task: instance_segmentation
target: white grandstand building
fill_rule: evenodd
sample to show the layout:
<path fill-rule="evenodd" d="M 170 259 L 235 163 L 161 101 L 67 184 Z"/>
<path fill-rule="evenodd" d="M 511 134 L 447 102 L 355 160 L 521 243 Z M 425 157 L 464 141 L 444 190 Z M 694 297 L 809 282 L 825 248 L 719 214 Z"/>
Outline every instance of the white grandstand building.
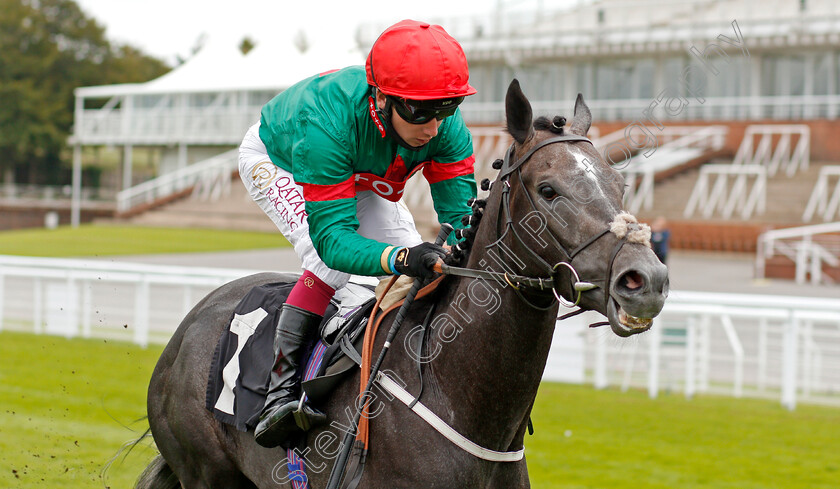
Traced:
<path fill-rule="evenodd" d="M 519 78 L 525 90 L 533 92 L 545 108 L 555 107 L 560 100 L 565 108 L 580 91 L 589 101 L 595 119 L 629 121 L 642 117 L 642 111 L 663 94 L 667 97 L 685 97 L 690 103 L 671 119 L 694 120 L 769 119 L 790 120 L 837 117 L 840 112 L 840 2 L 833 0 L 594 0 L 563 11 L 523 12 L 453 20 L 443 25 L 464 45 L 471 67 L 471 83 L 479 90 L 466 107 L 469 120 L 495 123 L 502 119 L 501 99 L 512 77 Z M 365 37 L 370 43 L 382 26 L 370 26 Z"/>

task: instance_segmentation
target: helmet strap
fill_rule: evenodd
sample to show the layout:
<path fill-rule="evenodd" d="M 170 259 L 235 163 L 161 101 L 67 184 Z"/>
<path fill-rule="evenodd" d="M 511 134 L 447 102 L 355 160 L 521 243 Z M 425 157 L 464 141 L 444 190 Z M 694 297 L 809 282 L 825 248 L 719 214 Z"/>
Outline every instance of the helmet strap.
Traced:
<path fill-rule="evenodd" d="M 394 128 L 391 122 L 391 115 L 393 112 L 393 108 L 391 100 L 386 97 L 385 107 L 379 108 L 378 103 L 376 100 L 376 94 L 377 88 L 373 86 L 374 94 L 374 102 L 376 105 L 376 113 L 385 128 L 386 136 L 390 137 L 402 147 L 411 151 L 418 151 L 423 148 L 425 144 L 417 147 L 409 145 L 397 132 Z"/>

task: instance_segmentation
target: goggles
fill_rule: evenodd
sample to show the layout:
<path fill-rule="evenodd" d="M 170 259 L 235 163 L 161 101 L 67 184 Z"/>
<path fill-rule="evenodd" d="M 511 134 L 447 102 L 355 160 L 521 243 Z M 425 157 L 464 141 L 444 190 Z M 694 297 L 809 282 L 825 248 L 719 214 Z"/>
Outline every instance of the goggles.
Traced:
<path fill-rule="evenodd" d="M 429 100 L 409 100 L 388 95 L 386 95 L 387 99 L 391 101 L 393 107 L 402 119 L 411 124 L 424 124 L 433 119 L 441 120 L 454 114 L 460 103 L 464 100 L 464 96 L 447 99 Z"/>

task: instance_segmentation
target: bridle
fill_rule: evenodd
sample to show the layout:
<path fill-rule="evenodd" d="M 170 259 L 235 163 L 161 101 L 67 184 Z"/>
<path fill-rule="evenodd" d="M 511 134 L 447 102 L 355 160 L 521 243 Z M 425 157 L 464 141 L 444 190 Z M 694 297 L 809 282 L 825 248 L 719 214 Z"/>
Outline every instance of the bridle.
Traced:
<path fill-rule="evenodd" d="M 600 287 L 605 291 L 605 312 L 610 298 L 610 278 L 615 259 L 621 249 L 627 242 L 626 236 L 621 238 L 612 251 L 608 264 L 605 278 L 601 280 L 582 280 L 573 264 L 573 260 L 584 250 L 604 236 L 611 232 L 609 227 L 597 233 L 570 251 L 546 228 L 546 233 L 555 247 L 563 252 L 566 259 L 552 265 L 526 245 L 516 228 L 510 209 L 511 176 L 515 174 L 524 193 L 534 211 L 539 212 L 533 199 L 525 187 L 521 174 L 521 168 L 537 151 L 550 144 L 566 142 L 584 141 L 593 144 L 590 140 L 583 136 L 565 134 L 548 138 L 540 142 L 519 158 L 514 161 L 515 144 L 511 144 L 506 152 L 497 181 L 502 187 L 501 205 L 504 213 L 504 230 L 494 242 L 486 246 L 487 249 L 498 246 L 510 231 L 520 245 L 536 260 L 545 271 L 548 277 L 531 277 L 507 273 L 460 268 L 446 265 L 441 266 L 443 273 L 474 278 L 492 278 L 498 281 L 502 280 L 512 287 L 519 297 L 533 308 L 546 310 L 552 307 L 555 300 L 566 307 L 578 306 L 583 293 Z M 549 306 L 539 306 L 528 300 L 522 292 L 529 289 L 540 292 L 551 290 L 553 297 Z M 560 276 L 563 270 L 568 270 L 569 297 L 574 296 L 574 301 L 563 297 Z M 583 312 L 583 308 L 563 316 L 564 318 Z M 502 213 L 500 213 L 495 227 L 499 230 Z"/>

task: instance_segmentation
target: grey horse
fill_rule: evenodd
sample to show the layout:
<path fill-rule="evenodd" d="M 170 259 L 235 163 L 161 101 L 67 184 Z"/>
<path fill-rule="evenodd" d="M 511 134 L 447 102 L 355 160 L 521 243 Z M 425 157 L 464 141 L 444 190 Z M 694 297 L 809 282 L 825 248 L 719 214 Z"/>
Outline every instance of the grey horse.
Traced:
<path fill-rule="evenodd" d="M 623 177 L 607 165 L 585 136 L 591 125 L 591 113 L 579 95 L 569 128 L 562 118 L 533 120 L 531 105 L 514 79 L 506 96 L 507 130 L 515 140 L 485 203 L 467 236 L 470 249 L 461 268 L 495 273 L 498 278 L 447 276 L 434 293 L 414 302 L 382 368 L 414 395 L 422 392 L 421 402 L 450 427 L 474 443 L 491 451 L 510 452 L 522 449 L 529 418 L 545 366 L 558 313 L 557 298 L 603 314 L 613 332 L 622 337 L 646 331 L 663 306 L 668 292 L 667 270 L 655 256 L 645 238 L 645 227 L 622 211 Z M 253 287 L 264 283 L 297 280 L 296 276 L 266 273 L 235 280 L 210 293 L 187 315 L 165 349 L 152 375 L 148 395 L 148 419 L 159 454 L 141 475 L 137 488 L 229 489 L 291 487 L 283 449 L 267 449 L 255 444 L 252 432 L 240 432 L 216 421 L 205 408 L 207 374 L 215 347 L 238 301 Z M 530 488 L 526 460 L 500 462 L 484 460 L 455 445 L 397 400 L 376 389 L 371 405 L 370 444 L 358 488 Z M 358 370 L 344 380 L 322 408 L 332 422 L 307 432 L 303 451 L 309 487 L 324 488 L 360 395 Z M 435 305 L 426 336 L 420 376 L 409 338 Z M 374 344 L 379 350 L 394 314 L 386 317 Z"/>

